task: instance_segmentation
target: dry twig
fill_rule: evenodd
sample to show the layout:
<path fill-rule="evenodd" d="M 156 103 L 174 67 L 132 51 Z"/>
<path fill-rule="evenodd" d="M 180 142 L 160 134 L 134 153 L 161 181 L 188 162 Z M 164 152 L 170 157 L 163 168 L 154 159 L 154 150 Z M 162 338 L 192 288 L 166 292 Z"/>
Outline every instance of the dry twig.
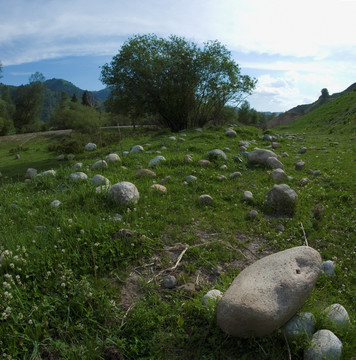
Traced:
<path fill-rule="evenodd" d="M 302 222 L 301 223 L 301 227 L 303 232 L 305 243 L 307 247 L 309 246 L 308 243 L 306 235 Z"/>

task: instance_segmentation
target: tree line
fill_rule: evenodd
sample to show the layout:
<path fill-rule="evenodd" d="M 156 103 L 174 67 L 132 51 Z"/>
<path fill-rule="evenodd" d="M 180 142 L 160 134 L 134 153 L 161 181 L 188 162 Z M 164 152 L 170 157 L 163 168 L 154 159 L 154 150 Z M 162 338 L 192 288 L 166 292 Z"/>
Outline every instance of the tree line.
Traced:
<path fill-rule="evenodd" d="M 242 74 L 239 65 L 232 59 L 231 54 L 224 45 L 217 41 L 209 41 L 200 46 L 184 38 L 173 35 L 166 39 L 150 34 L 148 35 L 135 35 L 126 41 L 111 62 L 102 67 L 101 80 L 110 90 L 110 96 L 106 102 L 104 111 L 93 102 L 88 91 L 84 92 L 80 102 L 74 94 L 71 99 L 66 92 L 62 93 L 49 117 L 49 124 L 41 123 L 40 116 L 44 99 L 44 76 L 38 72 L 30 76 L 28 85 L 20 85 L 11 96 L 9 88 L 1 94 L 0 107 L 0 136 L 13 132 L 22 132 L 37 131 L 51 127 L 58 129 L 68 128 L 77 129 L 91 129 L 105 124 L 116 123 L 119 115 L 135 125 L 147 121 L 169 128 L 174 132 L 193 127 L 201 127 L 208 123 L 219 124 L 237 122 L 252 125 L 258 125 L 266 121 L 266 116 L 250 108 L 246 98 L 253 93 L 257 80 Z M 0 77 L 2 67 L 0 62 Z"/>

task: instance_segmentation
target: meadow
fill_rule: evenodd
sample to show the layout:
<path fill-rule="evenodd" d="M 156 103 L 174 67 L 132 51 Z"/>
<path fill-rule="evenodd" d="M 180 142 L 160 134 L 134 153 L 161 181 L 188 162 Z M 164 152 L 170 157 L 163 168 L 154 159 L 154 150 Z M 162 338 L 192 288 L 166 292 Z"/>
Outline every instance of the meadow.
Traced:
<path fill-rule="evenodd" d="M 280 157 L 288 178 L 287 183 L 298 193 L 298 203 L 294 217 L 282 217 L 267 213 L 264 194 L 275 185 L 270 176 L 271 170 L 260 166 L 249 166 L 239 147 L 240 140 L 249 142 L 248 152 L 256 147 L 267 148 L 272 142 L 262 140 L 263 132 L 254 128 L 235 125 L 236 138 L 226 137 L 223 126 L 174 134 L 168 131 L 142 128 L 104 131 L 89 135 L 82 134 L 37 136 L 24 140 L 20 136 L 10 141 L 0 137 L 0 243 L 2 284 L 0 288 L 0 351 L 4 359 L 257 359 L 302 359 L 307 340 L 287 341 L 280 329 L 262 338 L 238 339 L 226 335 L 216 326 L 215 305 L 203 306 L 202 296 L 212 289 L 225 291 L 242 269 L 265 255 L 305 243 L 319 251 L 324 261 L 333 260 L 337 266 L 334 278 L 320 275 L 314 289 L 300 311 L 311 311 L 317 319 L 317 330 L 325 327 L 322 309 L 334 303 L 342 304 L 350 314 L 351 326 L 346 330 L 334 330 L 343 344 L 342 360 L 356 357 L 355 180 L 355 133 L 351 131 L 306 132 L 304 128 L 286 128 L 268 131 L 273 135 L 278 135 L 279 148 L 272 150 L 280 156 L 284 151 L 290 156 Z M 130 207 L 117 206 L 110 202 L 106 192 L 97 193 L 89 179 L 100 172 L 114 184 L 125 180 L 136 185 L 140 195 L 139 203 Z M 156 178 L 137 178 L 136 173 L 158 154 L 164 156 L 166 161 L 153 169 Z M 229 160 L 215 160 L 205 168 L 197 162 L 209 151 L 216 148 L 224 150 Z M 110 163 L 107 169 L 92 171 L 92 164 L 112 152 L 119 154 L 121 162 Z M 38 177 L 25 182 L 26 169 L 32 167 L 40 171 L 56 169 L 56 176 Z M 84 163 L 81 170 L 88 175 L 88 181 L 70 181 L 71 167 L 78 162 Z M 166 275 L 174 275 L 179 283 L 171 290 L 161 284 Z M 214 200 L 214 206 L 203 206 L 197 202 L 200 194 L 209 194 Z M 152 191 L 149 187 L 165 178 L 166 195 Z M 74 160 L 57 160 L 58 155 L 72 150 L 76 152 Z M 122 155 L 134 145 L 143 145 L 144 152 Z M 98 146 L 94 152 L 82 151 L 86 142 L 95 142 Z M 298 172 L 293 165 L 300 159 L 306 162 L 305 168 Z M 242 198 L 245 190 L 253 192 L 253 200 L 249 203 Z M 253 209 L 258 211 L 258 217 L 249 219 L 248 214 Z M 54 199 L 62 202 L 58 208 L 49 206 Z M 196 176 L 196 181 L 184 182 L 189 175 Z M 232 172 L 240 172 L 242 177 L 230 178 Z M 191 154 L 192 162 L 183 161 L 186 154 Z M 308 148 L 305 154 L 298 154 L 301 146 Z M 309 182 L 302 184 L 301 178 L 308 178 Z M 321 171 L 312 174 L 308 169 Z"/>

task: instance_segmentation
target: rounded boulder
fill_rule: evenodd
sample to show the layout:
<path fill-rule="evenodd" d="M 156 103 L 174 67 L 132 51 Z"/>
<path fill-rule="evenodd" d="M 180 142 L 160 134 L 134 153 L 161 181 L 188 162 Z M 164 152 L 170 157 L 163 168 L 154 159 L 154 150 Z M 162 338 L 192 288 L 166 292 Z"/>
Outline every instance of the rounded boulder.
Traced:
<path fill-rule="evenodd" d="M 122 205 L 129 206 L 137 203 L 139 199 L 139 194 L 138 190 L 135 185 L 129 182 L 119 182 L 121 183 L 114 184 L 110 189 L 108 195 L 110 200 L 116 204 L 118 205 Z"/>
<path fill-rule="evenodd" d="M 271 333 L 285 324 L 299 309 L 308 297 L 316 282 L 321 266 L 321 258 L 319 253 L 311 247 L 301 246 L 285 250 L 262 258 L 243 270 L 234 280 L 220 301 L 217 308 L 217 323 L 222 330 L 228 334 L 238 337 L 263 336 Z"/>

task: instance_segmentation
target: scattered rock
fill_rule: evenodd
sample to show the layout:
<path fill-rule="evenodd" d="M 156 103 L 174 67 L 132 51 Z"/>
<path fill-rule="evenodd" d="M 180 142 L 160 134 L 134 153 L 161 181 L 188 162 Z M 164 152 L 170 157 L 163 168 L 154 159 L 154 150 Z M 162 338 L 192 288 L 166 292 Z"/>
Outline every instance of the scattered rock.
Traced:
<path fill-rule="evenodd" d="M 268 134 L 264 134 L 262 140 L 267 141 L 272 141 L 272 137 Z"/>
<path fill-rule="evenodd" d="M 73 171 L 77 170 L 83 167 L 83 163 L 77 163 L 73 165 L 71 169 Z"/>
<path fill-rule="evenodd" d="M 298 310 L 304 303 L 315 284 L 320 270 L 321 258 L 318 252 L 310 247 L 301 246 L 288 249 L 262 258 L 243 270 L 235 279 L 218 303 L 217 312 L 217 323 L 223 331 L 233 336 L 243 337 L 268 335 L 286 323 Z"/>
<path fill-rule="evenodd" d="M 65 156 L 66 155 L 62 154 L 58 156 L 57 159 L 58 161 L 62 161 L 65 160 Z"/>
<path fill-rule="evenodd" d="M 226 166 L 225 164 L 221 166 L 220 169 L 223 170 L 227 170 L 228 169 L 227 164 Z"/>
<path fill-rule="evenodd" d="M 333 277 L 335 274 L 335 265 L 333 261 L 332 260 L 328 260 L 324 262 L 323 261 L 321 268 L 322 273 L 330 277 Z"/>
<path fill-rule="evenodd" d="M 150 178 L 154 178 L 156 177 L 156 173 L 154 171 L 147 169 L 141 169 L 136 172 L 136 177 L 139 178 L 144 178 L 142 177 Z"/>
<path fill-rule="evenodd" d="M 315 170 L 311 173 L 315 176 L 317 176 L 321 175 L 321 171 L 319 170 Z"/>
<path fill-rule="evenodd" d="M 58 200 L 55 200 L 50 203 L 50 207 L 54 207 L 56 208 L 60 206 L 61 204 L 62 203 Z"/>
<path fill-rule="evenodd" d="M 148 167 L 152 167 L 159 166 L 161 163 L 166 161 L 166 159 L 161 155 L 159 155 L 149 161 L 148 166 Z"/>
<path fill-rule="evenodd" d="M 272 144 L 272 148 L 275 149 L 282 147 L 281 146 L 281 144 L 277 142 L 273 142 Z"/>
<path fill-rule="evenodd" d="M 153 192 L 154 191 L 165 194 L 166 192 L 167 194 L 167 188 L 165 186 L 158 184 L 154 184 L 150 186 L 150 188 Z"/>
<path fill-rule="evenodd" d="M 173 141 L 177 140 L 175 136 L 171 136 L 170 135 L 169 140 L 173 140 Z"/>
<path fill-rule="evenodd" d="M 25 179 L 33 179 L 37 174 L 37 170 L 33 168 L 28 168 L 25 175 Z"/>
<path fill-rule="evenodd" d="M 304 360 L 321 360 L 325 359 L 330 360 L 336 360 L 340 359 L 342 352 L 343 347 L 341 342 L 335 334 L 328 330 L 323 329 L 316 332 L 313 336 L 311 341 L 311 345 L 305 350 L 304 355 Z"/>
<path fill-rule="evenodd" d="M 314 331 L 316 321 L 314 315 L 308 312 L 301 312 L 293 317 L 284 327 L 287 338 L 298 338 L 304 336 L 308 336 L 308 337 L 312 335 Z"/>
<path fill-rule="evenodd" d="M 39 174 L 37 174 L 38 177 L 45 176 L 54 176 L 56 175 L 56 171 L 51 169 L 52 170 L 48 170 L 43 172 Z"/>
<path fill-rule="evenodd" d="M 132 146 L 130 150 L 130 153 L 133 154 L 141 152 L 145 151 L 144 150 L 144 148 L 140 145 L 134 145 L 136 146 Z"/>
<path fill-rule="evenodd" d="M 94 143 L 89 143 L 85 145 L 85 150 L 88 151 L 94 151 L 96 149 L 97 145 Z"/>
<path fill-rule="evenodd" d="M 193 162 L 193 159 L 191 155 L 185 155 L 184 157 L 184 161 L 185 163 L 189 163 Z"/>
<path fill-rule="evenodd" d="M 278 168 L 283 169 L 284 166 L 283 165 L 277 158 L 273 157 L 269 157 L 266 161 L 266 166 L 267 166 L 273 169 L 277 169 Z"/>
<path fill-rule="evenodd" d="M 193 293 L 194 293 L 196 289 L 195 288 L 195 284 L 193 283 L 189 283 L 185 284 L 179 287 L 181 289 L 189 295 L 193 295 Z"/>
<path fill-rule="evenodd" d="M 213 289 L 209 291 L 202 297 L 202 301 L 204 305 L 208 306 L 211 304 L 217 303 L 221 298 L 223 295 L 223 294 L 220 290 L 214 289 Z"/>
<path fill-rule="evenodd" d="M 248 217 L 252 219 L 256 218 L 258 215 L 258 211 L 254 210 L 252 210 L 248 213 Z"/>
<path fill-rule="evenodd" d="M 294 165 L 295 165 L 295 170 L 299 171 L 303 169 L 305 166 L 305 162 L 301 160 L 297 161 Z"/>
<path fill-rule="evenodd" d="M 198 162 L 200 166 L 205 167 L 209 166 L 209 165 L 212 163 L 208 160 L 201 159 L 203 160 L 199 160 Z"/>
<path fill-rule="evenodd" d="M 110 183 L 110 181 L 106 178 L 103 176 L 99 174 L 98 174 L 91 178 L 91 180 L 92 184 L 96 186 L 107 185 L 111 184 Z"/>
<path fill-rule="evenodd" d="M 67 160 L 71 161 L 74 160 L 75 156 L 74 154 L 68 154 L 67 156 Z"/>
<path fill-rule="evenodd" d="M 210 195 L 204 194 L 202 195 L 200 195 L 198 199 L 199 204 L 203 205 L 210 206 L 214 205 L 214 201 L 212 197 Z"/>
<path fill-rule="evenodd" d="M 251 191 L 244 191 L 243 196 L 243 200 L 248 201 L 252 201 L 253 199 L 253 195 Z"/>
<path fill-rule="evenodd" d="M 238 135 L 237 134 L 233 129 L 229 128 L 225 130 L 225 135 L 230 138 L 234 138 Z"/>
<path fill-rule="evenodd" d="M 301 146 L 299 150 L 299 154 L 303 154 L 306 153 L 307 149 L 306 147 L 302 146 Z"/>
<path fill-rule="evenodd" d="M 297 202 L 298 197 L 295 191 L 286 184 L 282 184 L 276 185 L 266 194 L 266 200 L 267 204 L 276 214 L 285 215 L 290 215 L 294 214 L 296 208 Z"/>
<path fill-rule="evenodd" d="M 226 176 L 222 175 L 219 175 L 218 178 L 218 180 L 223 181 L 227 180 Z"/>
<path fill-rule="evenodd" d="M 282 154 L 282 157 L 289 157 L 289 154 L 286 152 L 282 152 L 281 156 Z"/>
<path fill-rule="evenodd" d="M 350 319 L 348 313 L 344 307 L 342 305 L 338 304 L 332 304 L 323 311 L 326 315 L 326 319 L 332 322 L 336 327 L 340 329 L 349 327 L 351 323 L 350 324 Z"/>
<path fill-rule="evenodd" d="M 15 158 L 16 160 L 20 159 L 20 155 L 18 154 L 16 154 Z"/>
<path fill-rule="evenodd" d="M 103 193 L 107 193 L 109 191 L 110 187 L 109 183 L 108 185 L 103 185 L 96 187 L 96 193 L 100 194 Z"/>
<path fill-rule="evenodd" d="M 278 224 L 276 228 L 279 232 L 284 232 L 285 228 L 283 224 Z"/>
<path fill-rule="evenodd" d="M 93 170 L 95 170 L 106 169 L 108 166 L 107 162 L 104 160 L 99 160 L 93 164 L 91 168 Z"/>
<path fill-rule="evenodd" d="M 234 179 L 238 178 L 242 176 L 241 172 L 235 172 L 229 175 L 230 179 Z"/>
<path fill-rule="evenodd" d="M 110 200 L 116 204 L 118 205 L 122 205 L 129 206 L 138 202 L 139 198 L 139 193 L 135 185 L 129 182 L 119 182 L 121 183 L 114 184 L 110 189 L 108 195 Z"/>
<path fill-rule="evenodd" d="M 286 180 L 287 179 L 287 175 L 285 173 L 283 169 L 277 168 L 272 171 L 271 175 L 270 175 L 273 181 L 277 182 L 281 182 Z"/>
<path fill-rule="evenodd" d="M 83 172 L 76 172 L 71 174 L 70 174 L 69 178 L 72 180 L 76 181 L 77 180 L 87 180 L 87 175 Z"/>
<path fill-rule="evenodd" d="M 309 181 L 309 179 L 307 178 L 302 178 L 300 181 L 300 185 L 303 186 L 305 186 Z"/>
<path fill-rule="evenodd" d="M 168 275 L 164 277 L 163 282 L 163 287 L 166 288 L 170 289 L 175 287 L 177 284 L 177 280 L 175 276 L 172 275 Z"/>
<path fill-rule="evenodd" d="M 184 138 L 180 137 L 179 139 L 178 137 L 178 142 L 183 142 L 186 140 Z"/>
<path fill-rule="evenodd" d="M 187 183 L 191 183 L 197 181 L 197 177 L 192 175 L 190 175 L 186 177 L 186 181 Z"/>
<path fill-rule="evenodd" d="M 273 152 L 271 150 L 263 149 L 257 149 L 247 154 L 247 157 L 248 163 L 252 164 L 256 164 L 267 165 L 267 160 L 270 158 L 277 158 L 277 155 Z"/>
<path fill-rule="evenodd" d="M 120 163 L 121 159 L 118 154 L 114 153 L 110 153 L 110 154 L 106 156 L 105 161 L 108 163 L 116 162 L 119 161 Z"/>
<path fill-rule="evenodd" d="M 218 149 L 214 149 L 210 151 L 204 156 L 207 157 L 209 161 L 220 160 L 227 160 L 227 156 L 226 155 L 222 150 Z"/>

